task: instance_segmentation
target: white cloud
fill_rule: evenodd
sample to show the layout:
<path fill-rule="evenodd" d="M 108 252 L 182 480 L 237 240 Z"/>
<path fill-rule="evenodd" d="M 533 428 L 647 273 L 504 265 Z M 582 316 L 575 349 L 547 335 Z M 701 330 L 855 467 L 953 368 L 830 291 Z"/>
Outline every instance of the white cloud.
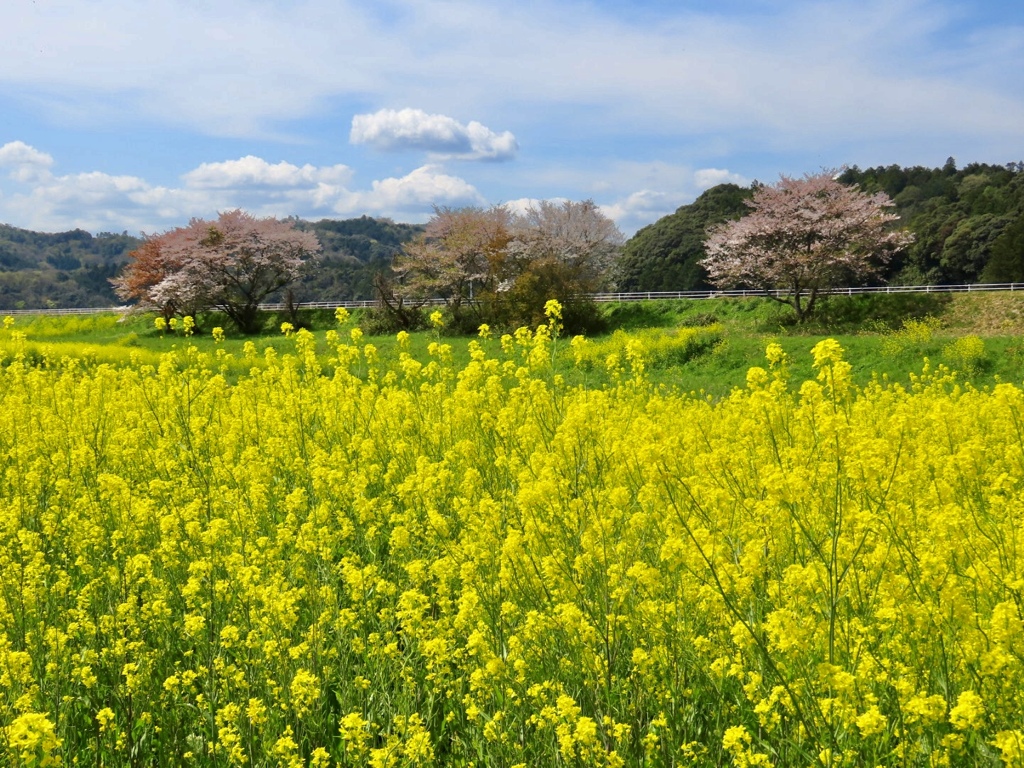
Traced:
<path fill-rule="evenodd" d="M 618 225 L 625 234 L 631 235 L 638 229 L 674 212 L 678 207 L 691 203 L 705 190 L 723 183 L 733 183 L 745 187 L 751 181 L 740 174 L 725 169 L 707 168 L 695 170 L 686 166 L 663 163 L 620 163 L 611 165 L 596 184 L 610 190 L 635 190 L 614 198 L 609 203 L 601 204 L 601 210 Z"/>
<path fill-rule="evenodd" d="M 401 211 L 418 211 L 437 205 L 479 205 L 486 202 L 477 189 L 463 179 L 443 173 L 439 166 L 425 165 L 400 178 L 390 178 L 372 182 L 372 190 L 358 196 L 358 203 L 370 212 Z"/>
<path fill-rule="evenodd" d="M 606 161 L 593 163 L 584 169 L 556 165 L 531 172 L 534 183 L 549 188 L 561 182 L 562 188 L 569 186 L 582 191 L 581 196 L 593 198 L 602 210 L 628 237 L 639 228 L 675 211 L 679 206 L 690 203 L 704 190 L 721 183 L 731 182 L 744 186 L 751 182 L 742 175 L 727 169 L 709 168 L 695 169 L 691 166 L 679 163 Z M 525 198 L 510 203 L 516 205 L 530 203 L 533 198 Z"/>
<path fill-rule="evenodd" d="M 418 109 L 407 108 L 400 110 L 383 109 L 371 114 L 360 114 L 353 117 L 349 140 L 354 144 L 366 144 L 380 150 L 424 150 L 444 158 L 472 160 L 505 160 L 513 158 L 519 147 L 514 136 L 509 130 L 498 134 L 476 121 L 464 125 L 450 117 L 438 114 L 430 114 Z"/>
<path fill-rule="evenodd" d="M 702 191 L 717 185 L 725 183 L 731 183 L 743 186 L 747 185 L 749 181 L 739 174 L 724 169 L 710 168 L 697 170 L 693 175 L 694 185 Z"/>
<path fill-rule="evenodd" d="M 654 190 L 644 189 L 630 194 L 609 204 L 601 206 L 601 211 L 615 222 L 623 232 L 630 235 L 639 228 L 675 211 L 680 204 L 678 196 Z"/>
<path fill-rule="evenodd" d="M 504 203 L 504 207 L 513 213 L 521 215 L 526 213 L 532 209 L 538 208 L 542 200 L 538 198 L 518 198 Z M 547 202 L 556 203 L 562 203 L 568 200 L 568 198 L 560 197 L 546 199 Z"/>
<path fill-rule="evenodd" d="M 435 165 L 425 165 L 401 177 L 391 177 L 373 181 L 367 189 L 352 189 L 350 170 L 345 166 L 299 166 L 285 162 L 271 163 L 256 156 L 203 164 L 183 174 L 181 186 L 159 186 L 137 176 L 109 174 L 99 171 L 61 175 L 53 174 L 52 157 L 22 142 L 12 142 L 0 148 L 0 167 L 38 169 L 34 175 L 16 173 L 0 194 L 0 220 L 17 222 L 17 226 L 44 231 L 57 231 L 79 227 L 93 232 L 106 231 L 154 232 L 182 225 L 194 216 L 209 217 L 218 211 L 240 207 L 261 216 L 344 217 L 371 214 L 406 220 L 425 220 L 434 205 L 483 204 L 483 197 L 473 185 Z"/>
<path fill-rule="evenodd" d="M 49 231 L 79 227 L 92 231 L 156 231 L 180 225 L 193 216 L 208 217 L 217 211 L 240 207 L 259 215 L 318 217 L 387 216 L 404 221 L 425 221 L 434 206 L 486 205 L 494 201 L 465 179 L 447 172 L 441 164 L 426 164 L 406 174 L 374 180 L 361 188 L 354 184 L 354 173 L 347 165 L 298 165 L 286 161 L 270 162 L 253 154 L 230 160 L 203 163 L 181 175 L 181 184 L 157 185 L 142 177 L 93 171 L 62 175 L 54 174 L 52 156 L 20 140 L 0 146 L 0 168 L 12 169 L 8 190 L 0 186 L 0 218 L 28 228 Z M 574 198 L 593 197 L 626 234 L 674 211 L 709 187 L 726 181 L 746 185 L 749 180 L 729 169 L 711 168 L 696 169 L 667 163 L 598 162 L 584 172 L 557 166 L 529 172 L 537 188 L 582 190 Z M 522 212 L 539 203 L 540 197 L 524 197 L 504 202 L 511 211 Z M 560 203 L 571 196 L 555 194 L 543 198 Z"/>
<path fill-rule="evenodd" d="M 308 163 L 300 167 L 284 161 L 272 164 L 258 157 L 248 155 L 240 159 L 202 164 L 182 177 L 188 187 L 203 189 L 228 189 L 251 186 L 286 187 L 298 187 L 316 184 L 345 184 L 352 178 L 351 169 L 342 164 L 325 167 L 316 167 Z"/>
<path fill-rule="evenodd" d="M 22 141 L 11 141 L 0 147 L 0 167 L 9 168 L 11 178 L 17 181 L 26 182 L 45 176 L 54 162 L 50 155 L 39 151 Z"/>

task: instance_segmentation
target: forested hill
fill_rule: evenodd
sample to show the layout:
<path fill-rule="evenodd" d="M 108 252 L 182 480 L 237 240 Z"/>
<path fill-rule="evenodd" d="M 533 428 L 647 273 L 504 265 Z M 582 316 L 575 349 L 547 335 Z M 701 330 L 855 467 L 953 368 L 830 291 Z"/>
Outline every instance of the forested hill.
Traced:
<path fill-rule="evenodd" d="M 81 306 L 104 306 L 119 303 L 111 290 L 109 279 L 115 276 L 131 250 L 137 247 L 141 241 L 124 233 L 120 234 L 102 233 L 96 236 L 79 229 L 55 234 L 34 232 L 0 224 L 0 309 L 39 308 Z"/>
<path fill-rule="evenodd" d="M 114 306 L 122 303 L 113 292 L 109 281 L 128 260 L 128 254 L 142 242 L 127 234 L 102 233 L 94 235 L 79 229 L 61 233 L 40 233 L 0 224 L 0 310 L 100 306 Z M 318 263 L 295 289 L 297 300 L 373 298 L 373 273 L 386 268 L 401 245 L 422 231 L 422 227 L 363 216 L 347 220 L 297 221 L 297 227 L 315 232 L 324 248 Z"/>
<path fill-rule="evenodd" d="M 980 282 L 1024 282 L 1024 163 L 1011 163 L 1001 166 L 974 163 L 959 170 L 951 157 L 942 168 L 928 169 L 922 167 L 904 168 L 893 166 L 861 170 L 855 166 L 839 177 L 842 182 L 857 184 L 867 192 L 883 191 L 893 199 L 902 222 L 916 237 L 900 263 L 891 265 L 891 279 L 904 284 L 958 284 Z"/>
<path fill-rule="evenodd" d="M 901 225 L 915 234 L 915 242 L 899 259 L 891 263 L 883 280 L 893 284 L 958 284 L 984 282 L 1024 282 L 1024 162 L 1000 166 L 974 163 L 958 169 L 952 158 L 941 168 L 887 166 L 862 170 L 854 166 L 839 176 L 842 182 L 858 185 L 867 192 L 885 191 L 894 201 Z M 729 183 L 707 190 L 696 201 L 638 231 L 625 245 L 618 284 L 621 291 L 707 290 L 707 275 L 698 263 L 704 256 L 703 242 L 707 226 L 744 215 L 750 190 Z"/>
<path fill-rule="evenodd" d="M 374 299 L 373 280 L 375 273 L 389 269 L 392 258 L 400 249 L 402 245 L 423 231 L 423 226 L 396 223 L 388 219 L 363 216 L 355 219 L 339 220 L 324 219 L 314 223 L 299 222 L 299 227 L 313 231 L 317 236 L 323 248 L 315 268 L 310 270 L 295 288 L 296 298 L 300 301 L 366 299 Z"/>

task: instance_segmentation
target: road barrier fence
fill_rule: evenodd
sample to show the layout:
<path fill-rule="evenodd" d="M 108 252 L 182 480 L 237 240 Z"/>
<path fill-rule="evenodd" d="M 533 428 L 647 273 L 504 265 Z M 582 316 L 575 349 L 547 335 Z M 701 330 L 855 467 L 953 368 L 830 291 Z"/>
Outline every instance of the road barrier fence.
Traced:
<path fill-rule="evenodd" d="M 745 289 L 739 290 L 669 291 L 611 292 L 588 294 L 593 301 L 602 303 L 665 300 L 703 300 L 734 297 L 743 298 L 772 296 L 781 297 L 791 295 L 791 291 L 780 289 L 771 291 Z M 936 285 L 894 285 L 833 288 L 820 292 L 819 295 L 847 295 L 913 293 L 1019 292 L 1024 290 L 1024 283 L 991 283 L 986 284 Z M 141 307 L 123 305 L 108 307 L 76 308 L 48 308 L 0 310 L 0 314 L 13 315 L 82 315 L 104 313 L 125 313 L 146 309 Z M 370 308 L 377 306 L 376 300 L 339 300 L 333 301 L 300 302 L 290 305 L 286 303 L 266 303 L 258 305 L 262 311 L 283 311 L 292 307 L 302 309 Z M 430 299 L 425 304 L 429 306 L 441 306 L 446 303 L 444 299 Z"/>

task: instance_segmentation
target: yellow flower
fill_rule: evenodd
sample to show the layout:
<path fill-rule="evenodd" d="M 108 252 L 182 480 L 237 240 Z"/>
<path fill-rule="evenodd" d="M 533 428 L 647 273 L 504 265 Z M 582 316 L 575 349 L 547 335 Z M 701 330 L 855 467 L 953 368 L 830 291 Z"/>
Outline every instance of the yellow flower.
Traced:
<path fill-rule="evenodd" d="M 105 732 L 109 727 L 115 718 L 115 714 L 111 708 L 103 708 L 98 711 L 96 715 L 96 719 L 101 732 Z"/>
<path fill-rule="evenodd" d="M 992 743 L 1000 750 L 1004 765 L 1014 768 L 1024 765 L 1024 733 L 1018 730 L 1005 730 L 997 733 Z"/>
<path fill-rule="evenodd" d="M 878 710 L 877 706 L 873 706 L 857 717 L 856 724 L 862 736 L 865 738 L 884 732 L 887 725 L 887 718 Z"/>
<path fill-rule="evenodd" d="M 290 688 L 292 699 L 292 706 L 297 716 L 301 717 L 308 713 L 320 694 L 320 683 L 318 677 L 306 669 L 299 669 L 294 676 Z"/>
<path fill-rule="evenodd" d="M 980 696 L 972 690 L 966 690 L 958 696 L 957 703 L 949 712 L 949 721 L 956 729 L 962 731 L 980 728 L 983 724 L 985 710 L 984 703 Z"/>
<path fill-rule="evenodd" d="M 61 740 L 56 737 L 54 725 L 45 714 L 29 712 L 16 717 L 11 724 L 4 729 L 6 737 L 7 748 L 19 765 L 30 768 L 60 765 L 60 757 L 57 753 L 61 745 Z"/>
<path fill-rule="evenodd" d="M 741 725 L 728 727 L 723 736 L 722 745 L 725 750 L 732 752 L 747 748 L 751 741 L 751 736 L 745 727 Z"/>

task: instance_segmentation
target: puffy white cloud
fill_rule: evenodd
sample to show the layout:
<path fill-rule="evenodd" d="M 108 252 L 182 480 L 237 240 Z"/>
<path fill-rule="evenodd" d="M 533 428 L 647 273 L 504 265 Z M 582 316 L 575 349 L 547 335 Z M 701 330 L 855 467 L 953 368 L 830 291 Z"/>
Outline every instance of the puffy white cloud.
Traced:
<path fill-rule="evenodd" d="M 496 133 L 475 120 L 465 125 L 448 116 L 428 113 L 418 109 L 406 108 L 399 110 L 383 109 L 374 113 L 354 115 L 350 133 L 350 141 L 355 144 L 366 144 L 381 150 L 424 150 L 444 158 L 472 160 L 510 160 L 518 150 L 517 141 L 511 132 Z"/>
<path fill-rule="evenodd" d="M 749 183 L 747 179 L 741 175 L 724 169 L 710 168 L 696 170 L 693 175 L 694 184 L 698 189 L 703 190 L 725 183 L 733 183 L 743 186 Z"/>
<path fill-rule="evenodd" d="M 351 169 L 341 164 L 319 168 L 307 163 L 300 167 L 284 161 L 272 164 L 261 158 L 249 155 L 239 159 L 220 162 L 205 163 L 183 175 L 182 179 L 188 187 L 202 189 L 227 189 L 256 186 L 283 187 L 298 187 L 319 184 L 344 184 L 349 182 L 352 176 Z"/>
<path fill-rule="evenodd" d="M 12 142 L 0 148 L 0 167 L 15 169 L 10 182 L 0 189 L 0 221 L 16 222 L 18 226 L 45 231 L 57 231 L 79 227 L 93 232 L 110 231 L 153 232 L 184 224 L 193 216 L 209 217 L 217 211 L 240 207 L 258 215 L 317 217 L 379 215 L 409 220 L 424 220 L 434 205 L 483 204 L 483 198 L 477 189 L 462 178 L 445 173 L 439 165 L 425 165 L 404 176 L 375 180 L 365 189 L 352 189 L 350 169 L 343 165 L 321 166 L 272 163 L 255 156 L 219 162 L 205 163 L 183 174 L 181 186 L 160 186 L 136 176 L 108 174 L 100 171 L 62 175 L 52 173 L 53 158 L 23 142 Z"/>
<path fill-rule="evenodd" d="M 486 201 L 476 188 L 461 178 L 445 174 L 437 165 L 425 165 L 400 178 L 390 178 L 373 182 L 371 191 L 360 194 L 355 202 L 362 205 L 366 210 L 377 212 L 396 211 L 421 211 L 434 205 L 480 205 Z"/>
<path fill-rule="evenodd" d="M 26 182 L 45 176 L 54 162 L 52 157 L 21 141 L 11 141 L 0 147 L 0 167 L 9 168 L 11 177 L 17 181 Z"/>

